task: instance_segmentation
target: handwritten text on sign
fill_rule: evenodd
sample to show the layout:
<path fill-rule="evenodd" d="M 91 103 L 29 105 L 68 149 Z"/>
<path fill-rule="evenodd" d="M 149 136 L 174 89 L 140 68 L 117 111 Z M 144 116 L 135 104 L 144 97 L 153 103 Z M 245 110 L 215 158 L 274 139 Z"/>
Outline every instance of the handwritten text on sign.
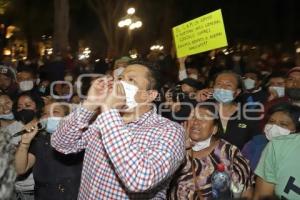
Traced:
<path fill-rule="evenodd" d="M 177 53 L 177 57 L 182 57 L 199 53 L 222 47 L 227 46 L 227 40 L 223 20 L 221 10 L 219 10 L 212 12 L 201 17 L 195 19 L 173 28 L 173 33 L 175 41 Z"/>

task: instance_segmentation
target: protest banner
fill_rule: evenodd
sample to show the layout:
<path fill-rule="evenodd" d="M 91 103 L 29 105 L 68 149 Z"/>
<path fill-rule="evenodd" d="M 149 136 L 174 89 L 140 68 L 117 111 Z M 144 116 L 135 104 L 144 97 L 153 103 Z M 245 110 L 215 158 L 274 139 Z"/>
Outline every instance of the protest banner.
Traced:
<path fill-rule="evenodd" d="M 228 45 L 226 35 L 221 9 L 215 11 L 177 26 L 173 28 L 173 34 L 175 42 L 177 54 L 178 58 L 199 53 L 227 46 Z"/>

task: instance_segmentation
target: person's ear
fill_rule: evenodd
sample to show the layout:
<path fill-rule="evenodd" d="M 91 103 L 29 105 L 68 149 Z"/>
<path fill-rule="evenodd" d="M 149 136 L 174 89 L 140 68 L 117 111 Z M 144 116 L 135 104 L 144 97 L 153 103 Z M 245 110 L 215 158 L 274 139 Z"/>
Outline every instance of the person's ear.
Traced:
<path fill-rule="evenodd" d="M 260 86 L 262 82 L 263 81 L 259 80 L 257 82 L 257 86 Z"/>
<path fill-rule="evenodd" d="M 149 90 L 148 92 L 147 90 L 148 96 L 147 100 L 148 98 L 148 102 L 152 102 L 156 99 L 158 95 L 158 91 L 156 90 Z"/>
<path fill-rule="evenodd" d="M 235 97 L 239 96 L 241 92 L 241 89 L 237 89 L 235 93 Z"/>

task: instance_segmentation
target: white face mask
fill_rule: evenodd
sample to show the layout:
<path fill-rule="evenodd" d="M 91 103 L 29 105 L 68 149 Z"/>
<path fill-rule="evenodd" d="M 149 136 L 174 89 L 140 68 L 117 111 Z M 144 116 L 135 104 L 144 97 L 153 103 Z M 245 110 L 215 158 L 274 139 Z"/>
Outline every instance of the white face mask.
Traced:
<path fill-rule="evenodd" d="M 116 69 L 113 71 L 113 76 L 116 78 L 118 78 L 123 72 L 125 68 L 124 67 L 120 67 Z"/>
<path fill-rule="evenodd" d="M 129 110 L 137 106 L 137 102 L 135 100 L 135 96 L 138 90 L 138 87 L 134 86 L 136 85 L 128 84 L 128 83 L 124 81 L 120 81 L 120 82 L 122 85 L 124 89 L 126 98 L 126 104 L 128 108 L 127 110 Z"/>
<path fill-rule="evenodd" d="M 274 87 L 270 86 L 269 88 L 272 90 L 275 90 L 279 98 L 280 97 L 284 97 L 285 95 L 285 87 Z"/>
<path fill-rule="evenodd" d="M 203 141 L 197 142 L 192 148 L 193 151 L 200 151 L 209 147 L 210 145 L 212 136 L 209 137 L 209 138 Z"/>
<path fill-rule="evenodd" d="M 190 78 L 197 80 L 198 79 L 198 75 L 196 74 L 190 74 L 189 77 Z"/>
<path fill-rule="evenodd" d="M 29 81 L 22 81 L 19 83 L 19 87 L 22 92 L 23 90 L 23 92 L 32 90 L 34 86 L 34 82 L 31 80 L 27 80 Z"/>
<path fill-rule="evenodd" d="M 253 89 L 254 87 L 255 89 L 255 81 L 253 79 L 247 78 L 248 79 L 244 79 L 244 82 L 243 80 L 246 89 L 249 90 Z"/>
<path fill-rule="evenodd" d="M 272 140 L 272 139 L 277 137 L 280 136 L 288 135 L 292 132 L 290 130 L 286 129 L 274 124 L 266 124 L 264 130 L 265 133 L 268 140 Z"/>

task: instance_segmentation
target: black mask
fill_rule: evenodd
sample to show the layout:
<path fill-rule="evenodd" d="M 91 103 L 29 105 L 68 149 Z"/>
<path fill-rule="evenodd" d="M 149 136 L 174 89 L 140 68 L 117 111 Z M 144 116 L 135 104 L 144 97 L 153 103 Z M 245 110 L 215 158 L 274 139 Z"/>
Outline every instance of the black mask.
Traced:
<path fill-rule="evenodd" d="M 30 122 L 35 118 L 36 114 L 37 113 L 33 110 L 28 109 L 24 109 L 22 110 L 17 112 L 16 115 L 16 120 L 19 121 L 24 122 L 22 123 L 26 124 Z"/>
<path fill-rule="evenodd" d="M 288 97 L 295 101 L 299 101 L 300 99 L 300 88 L 286 88 L 286 93 Z"/>

